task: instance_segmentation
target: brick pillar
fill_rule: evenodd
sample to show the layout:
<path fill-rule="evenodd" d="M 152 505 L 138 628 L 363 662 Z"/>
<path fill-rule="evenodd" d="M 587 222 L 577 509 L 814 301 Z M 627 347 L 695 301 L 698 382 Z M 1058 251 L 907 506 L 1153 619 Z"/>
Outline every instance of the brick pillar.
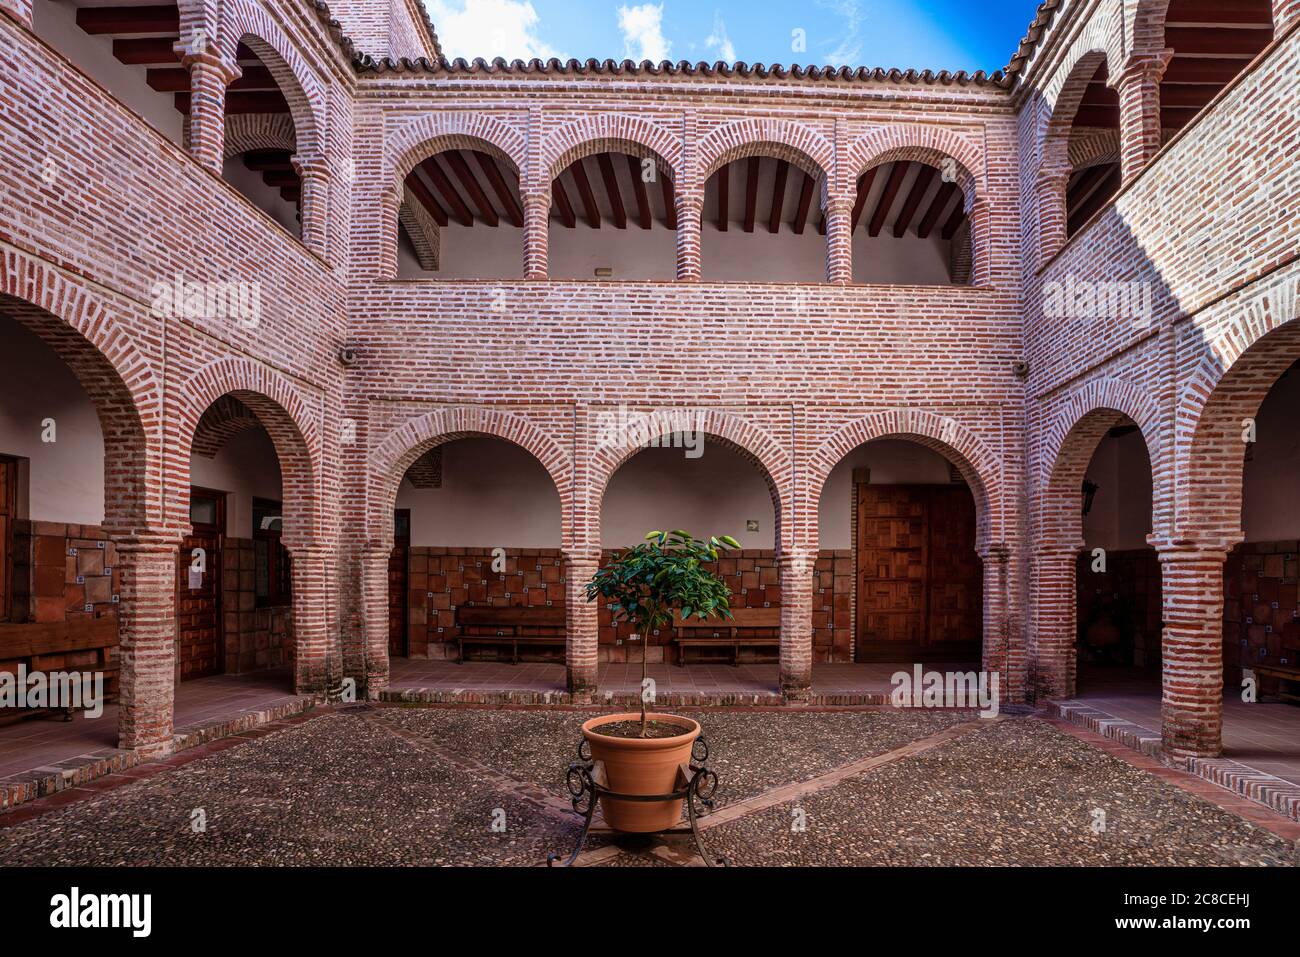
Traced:
<path fill-rule="evenodd" d="M 1065 243 L 1067 230 L 1066 201 L 1066 190 L 1071 170 L 1065 166 L 1040 167 L 1035 188 L 1039 227 L 1039 267 L 1043 265 L 1057 253 Z"/>
<path fill-rule="evenodd" d="M 546 280 L 549 276 L 548 256 L 549 236 L 549 220 L 552 197 L 549 191 L 536 190 L 523 193 L 525 258 L 524 265 L 524 277 L 529 280 Z"/>
<path fill-rule="evenodd" d="M 399 228 L 399 211 L 404 197 L 401 187 L 390 187 L 383 189 L 381 197 L 381 225 L 383 240 L 381 244 L 380 276 L 384 278 L 393 278 L 397 276 L 399 258 L 398 249 L 400 245 Z"/>
<path fill-rule="evenodd" d="M 119 747 L 139 750 L 151 756 L 168 754 L 172 750 L 175 673 L 175 602 L 178 568 L 178 542 L 130 537 L 114 539 L 121 577 L 119 600 Z"/>
<path fill-rule="evenodd" d="M 1300 20 L 1300 0 L 1274 0 L 1272 5 L 1274 28 L 1274 37 L 1279 37 L 1288 29 Z"/>
<path fill-rule="evenodd" d="M 971 202 L 967 210 L 968 222 L 964 225 L 967 231 L 965 255 L 969 260 L 969 283 L 978 286 L 986 285 L 990 281 L 992 269 L 990 243 L 989 238 L 991 234 L 989 203 L 981 198 Z"/>
<path fill-rule="evenodd" d="M 699 282 L 702 276 L 702 227 L 703 191 L 680 188 L 675 195 L 675 204 L 677 227 L 677 255 L 676 278 L 682 282 Z"/>
<path fill-rule="evenodd" d="M 818 551 L 810 548 L 798 548 L 780 552 L 778 556 L 781 593 L 780 660 L 780 688 L 782 696 L 789 702 L 807 701 L 811 695 L 812 673 L 812 612 L 815 565 Z"/>
<path fill-rule="evenodd" d="M 1072 697 L 1076 692 L 1077 655 L 1076 640 L 1077 596 L 1077 558 L 1081 546 L 1046 542 L 1036 545 L 1033 556 L 1035 605 L 1034 618 L 1035 647 L 1032 668 L 1034 675 L 1032 694 L 1037 699 Z"/>
<path fill-rule="evenodd" d="M 827 230 L 826 234 L 827 276 L 828 283 L 842 286 L 851 284 L 853 275 L 852 226 L 852 212 L 855 202 L 850 197 L 829 197 L 823 205 L 823 212 L 826 218 Z"/>
<path fill-rule="evenodd" d="M 567 688 L 574 703 L 591 703 L 595 698 L 598 681 L 598 603 L 587 601 L 586 586 L 599 568 L 601 554 L 599 548 L 564 549 L 564 562 L 566 609 L 566 654 Z"/>
<path fill-rule="evenodd" d="M 323 254 L 325 249 L 328 214 L 328 169 L 323 160 L 318 157 L 292 156 L 291 162 L 300 179 L 301 193 L 300 209 L 301 223 L 301 237 L 303 244 L 314 251 Z"/>
<path fill-rule="evenodd" d="M 365 697 L 375 701 L 381 692 L 389 687 L 390 678 L 388 590 L 389 586 L 389 563 L 392 552 L 392 543 L 366 543 L 360 552 L 363 619 L 365 638 Z"/>
<path fill-rule="evenodd" d="M 1005 702 L 1011 699 L 1016 682 L 1011 673 L 1010 650 L 1011 629 L 1009 595 L 1009 551 L 1004 547 L 985 548 L 980 553 L 983 563 L 983 587 L 982 670 L 988 674 L 997 673 L 1000 700 Z"/>
<path fill-rule="evenodd" d="M 334 567 L 331 551 L 317 544 L 288 546 L 292 557 L 292 604 L 294 635 L 294 688 L 296 694 L 325 694 L 337 685 L 342 676 L 341 664 L 331 652 L 329 629 L 330 587 Z"/>
<path fill-rule="evenodd" d="M 1120 105 L 1120 150 L 1123 181 L 1127 183 L 1141 171 L 1161 147 L 1160 82 L 1173 51 L 1165 50 L 1158 53 L 1131 57 L 1116 83 Z"/>
<path fill-rule="evenodd" d="M 1223 663 L 1223 578 L 1227 547 L 1207 547 L 1181 542 L 1158 547 L 1161 564 L 1164 626 L 1162 648 L 1162 733 L 1165 752 L 1173 756 L 1219 756 L 1222 751 Z"/>
<path fill-rule="evenodd" d="M 226 63 L 210 52 L 184 52 L 181 64 L 189 71 L 191 92 L 187 147 L 199 163 L 221 175 L 224 158 L 225 96 L 227 86 L 242 74 L 238 65 Z"/>

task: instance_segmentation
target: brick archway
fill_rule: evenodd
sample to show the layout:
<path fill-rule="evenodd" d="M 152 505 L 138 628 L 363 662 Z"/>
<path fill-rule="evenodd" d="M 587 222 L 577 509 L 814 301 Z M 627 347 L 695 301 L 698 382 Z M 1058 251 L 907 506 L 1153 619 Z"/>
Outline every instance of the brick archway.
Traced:
<path fill-rule="evenodd" d="M 851 190 L 859 177 L 873 167 L 899 160 L 912 160 L 943 170 L 950 165 L 958 186 L 962 191 L 968 208 L 985 196 L 984 165 L 976 147 L 965 138 L 943 127 L 918 124 L 893 124 L 870 131 L 858 138 L 850 148 L 842 173 L 843 182 L 839 184 L 845 192 Z"/>
<path fill-rule="evenodd" d="M 543 144 L 540 164 L 547 183 L 552 182 L 576 160 L 606 152 L 620 152 L 641 159 L 652 159 L 676 182 L 680 179 L 681 149 L 680 140 L 662 127 L 639 117 L 622 114 L 604 114 L 569 123 L 552 132 Z"/>
<path fill-rule="evenodd" d="M 835 169 L 833 145 L 826 137 L 811 127 L 790 121 L 771 119 L 747 119 L 732 122 L 713 130 L 699 144 L 694 166 L 693 185 L 703 188 L 711 176 L 728 163 L 755 156 L 773 157 L 785 160 L 816 179 L 829 180 Z"/>
<path fill-rule="evenodd" d="M 808 459 L 806 503 L 801 512 L 802 531 L 807 540 L 816 540 L 818 506 L 825 483 L 834 467 L 849 453 L 863 444 L 880 439 L 899 439 L 913 442 L 936 451 L 959 470 L 975 498 L 977 518 L 977 549 L 983 552 L 1002 543 L 1003 508 L 1001 482 L 1002 468 L 997 456 L 978 436 L 952 418 L 921 410 L 905 409 L 876 412 L 844 425 L 821 443 Z"/>
<path fill-rule="evenodd" d="M 793 468 L 788 454 L 775 439 L 759 428 L 732 414 L 715 410 L 682 410 L 660 409 L 644 413 L 644 428 L 638 427 L 636 436 L 657 439 L 683 429 L 703 433 L 706 443 L 713 442 L 739 455 L 756 468 L 766 483 L 773 503 L 775 520 L 774 545 L 778 552 L 788 550 L 793 544 L 790 519 L 793 502 Z M 618 435 L 616 430 L 600 430 L 608 433 L 596 436 L 596 447 L 591 459 L 585 489 L 591 500 L 584 512 L 595 520 L 595 526 L 584 528 L 587 543 L 592 547 L 599 548 L 599 515 L 609 481 L 621 466 L 646 447 L 640 444 L 627 444 L 627 437 Z"/>
<path fill-rule="evenodd" d="M 292 551 L 320 544 L 321 528 L 318 482 L 321 447 L 318 426 L 297 389 L 280 376 L 261 366 L 239 359 L 223 359 L 212 362 L 193 373 L 178 390 L 182 403 L 177 415 L 178 432 L 173 463 L 173 508 L 177 527 L 188 527 L 188 515 L 183 505 L 187 498 L 190 458 L 203 415 L 222 397 L 229 395 L 247 407 L 270 436 L 279 461 L 284 507 L 284 545 Z"/>
<path fill-rule="evenodd" d="M 386 188 L 400 197 L 404 180 L 418 164 L 426 158 L 451 149 L 479 150 L 503 161 L 522 175 L 527 165 L 526 136 L 523 131 L 497 118 L 479 113 L 446 113 L 423 115 L 400 126 L 388 136 L 381 179 Z"/>
<path fill-rule="evenodd" d="M 109 307 L 52 270 L 15 257 L 0 257 L 0 314 L 11 317 L 45 342 L 70 368 L 95 406 L 104 442 L 104 529 L 117 536 L 155 533 L 164 525 L 164 509 L 156 478 L 162 474 L 161 434 L 162 394 L 151 365 L 117 323 L 109 321 Z"/>
<path fill-rule="evenodd" d="M 439 410 L 414 418 L 391 430 L 370 454 L 368 473 L 369 499 L 367 538 L 371 546 L 382 551 L 391 550 L 393 542 L 392 513 L 401 481 L 409 467 L 431 449 L 454 440 L 476 436 L 503 439 L 528 451 L 543 465 L 559 493 L 566 537 L 571 524 L 569 519 L 572 503 L 571 459 L 560 445 L 531 422 L 513 413 L 473 406 L 460 406 Z"/>

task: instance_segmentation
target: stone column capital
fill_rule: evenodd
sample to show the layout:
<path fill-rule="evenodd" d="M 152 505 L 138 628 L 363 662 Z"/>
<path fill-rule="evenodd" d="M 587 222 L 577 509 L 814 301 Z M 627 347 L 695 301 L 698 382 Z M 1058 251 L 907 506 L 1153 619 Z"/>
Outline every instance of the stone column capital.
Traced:
<path fill-rule="evenodd" d="M 186 41 L 177 41 L 174 48 L 181 56 L 181 65 L 192 74 L 199 71 L 209 71 L 220 77 L 226 86 L 242 76 L 242 70 L 237 63 L 225 59 L 216 53 L 214 47 L 210 46 L 204 49 L 190 49 Z"/>
<path fill-rule="evenodd" d="M 301 179 L 305 180 L 310 179 L 322 182 L 330 179 L 330 172 L 327 164 L 322 156 L 309 154 L 296 154 L 290 157 L 290 163 Z"/>
<path fill-rule="evenodd" d="M 1119 70 L 1111 85 L 1118 89 L 1126 84 L 1137 81 L 1158 83 L 1162 78 L 1175 52 L 1171 47 L 1161 50 L 1134 52 Z"/>

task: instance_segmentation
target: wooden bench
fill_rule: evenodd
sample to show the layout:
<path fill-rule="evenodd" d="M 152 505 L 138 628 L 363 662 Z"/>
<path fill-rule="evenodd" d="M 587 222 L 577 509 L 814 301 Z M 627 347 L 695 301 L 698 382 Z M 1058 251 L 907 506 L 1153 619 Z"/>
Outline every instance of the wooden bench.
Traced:
<path fill-rule="evenodd" d="M 685 652 L 688 647 L 730 649 L 732 666 L 738 666 L 741 647 L 779 647 L 780 607 L 766 607 L 762 608 L 740 608 L 732 610 L 733 620 L 718 617 L 703 619 L 692 617 L 684 620 L 678 614 L 674 620 L 675 641 L 678 649 L 677 662 L 680 667 L 685 664 Z M 740 634 L 751 629 L 775 633 L 766 635 Z"/>
<path fill-rule="evenodd" d="M 1253 664 L 1246 667 L 1257 675 L 1277 678 L 1283 683 L 1277 692 L 1277 697 L 1289 701 L 1300 702 L 1300 695 L 1283 690 L 1287 684 L 1293 684 L 1300 685 L 1300 668 L 1289 666 L 1261 664 Z"/>
<path fill-rule="evenodd" d="M 566 645 L 566 617 L 564 607 L 546 606 L 514 607 L 462 606 L 457 609 L 456 618 L 458 629 L 458 662 L 465 663 L 465 645 L 510 645 L 513 664 L 519 664 L 519 645 L 562 646 Z M 536 629 L 529 633 L 521 633 L 521 629 Z"/>
<path fill-rule="evenodd" d="M 17 665 L 25 665 L 27 672 L 57 673 L 62 672 L 100 673 L 104 674 L 104 696 L 106 701 L 116 699 L 119 665 L 109 663 L 110 652 L 118 643 L 118 623 L 116 617 L 110 617 L 80 618 L 57 622 L 0 624 L 0 665 L 16 673 Z M 6 715 L 0 711 L 0 721 L 47 715 L 48 711 L 41 709 L 31 709 Z M 60 708 L 65 720 L 73 720 L 72 708 Z"/>

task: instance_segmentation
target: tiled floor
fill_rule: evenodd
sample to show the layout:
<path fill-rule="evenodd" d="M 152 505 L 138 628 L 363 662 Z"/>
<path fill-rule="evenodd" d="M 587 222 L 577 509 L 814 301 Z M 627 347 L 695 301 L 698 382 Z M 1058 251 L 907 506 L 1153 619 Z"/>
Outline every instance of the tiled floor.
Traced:
<path fill-rule="evenodd" d="M 117 746 L 117 705 L 106 705 L 100 717 L 91 720 L 79 714 L 70 723 L 57 719 L 35 718 L 0 726 L 0 778 Z M 292 701 L 291 678 L 288 669 L 277 669 L 236 676 L 220 676 L 181 683 L 177 688 L 174 723 L 178 732 L 224 718 L 234 718 L 245 712 L 262 710 Z"/>
<path fill-rule="evenodd" d="M 1227 693 L 1224 702 L 1223 756 L 1300 785 L 1300 705 L 1280 703 L 1243 703 L 1239 694 Z M 1145 676 L 1139 672 L 1123 669 L 1094 668 L 1081 671 L 1076 699 L 1096 709 L 1156 732 L 1161 729 L 1159 675 Z"/>
<path fill-rule="evenodd" d="M 390 688 L 395 691 L 422 688 L 432 690 L 563 692 L 565 685 L 565 668 L 560 664 L 472 662 L 462 665 L 451 662 L 416 659 L 392 659 Z M 648 671 L 662 693 L 779 695 L 777 664 L 754 664 L 735 667 L 725 664 L 689 664 L 684 667 L 653 663 Z M 883 664 L 825 664 L 813 666 L 813 691 L 817 694 L 888 694 L 892 689 L 891 676 L 901 669 L 910 670 L 911 665 Z M 641 684 L 641 664 L 600 664 L 598 678 L 600 692 L 635 695 Z M 927 670 L 971 670 L 975 665 L 926 664 Z"/>

